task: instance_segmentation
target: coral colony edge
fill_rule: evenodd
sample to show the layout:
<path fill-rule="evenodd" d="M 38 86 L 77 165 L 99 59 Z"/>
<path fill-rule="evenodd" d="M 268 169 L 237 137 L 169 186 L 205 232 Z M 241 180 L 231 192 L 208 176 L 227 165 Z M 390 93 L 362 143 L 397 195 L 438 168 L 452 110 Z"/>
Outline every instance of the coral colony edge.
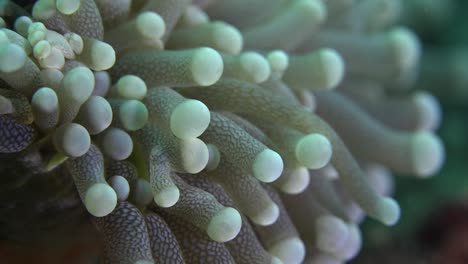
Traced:
<path fill-rule="evenodd" d="M 416 75 L 421 49 L 417 38 L 409 29 L 393 25 L 402 9 L 399 1 L 388 0 L 41 0 L 22 6 L 13 1 L 1 0 L 0 5 L 0 168 L 0 218 L 2 238 L 13 241 L 55 238 L 66 239 L 67 232 L 91 223 L 104 245 L 100 259 L 104 263 L 316 263 L 344 263 L 358 254 L 362 242 L 359 226 L 364 214 L 387 225 L 394 225 L 400 217 L 399 205 L 389 196 L 392 188 L 391 171 L 423 178 L 435 174 L 445 158 L 442 143 L 433 133 L 440 121 L 439 104 L 429 93 L 409 90 Z"/>

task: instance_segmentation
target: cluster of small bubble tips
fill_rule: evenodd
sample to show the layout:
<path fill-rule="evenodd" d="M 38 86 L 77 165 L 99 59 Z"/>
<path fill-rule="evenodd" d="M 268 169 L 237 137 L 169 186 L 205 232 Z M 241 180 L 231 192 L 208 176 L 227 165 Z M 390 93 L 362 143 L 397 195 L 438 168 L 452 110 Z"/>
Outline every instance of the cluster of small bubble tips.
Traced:
<path fill-rule="evenodd" d="M 40 225 L 41 216 L 48 215 L 47 227 L 73 224 L 88 218 L 102 238 L 104 263 L 316 263 L 345 263 L 359 252 L 362 240 L 358 225 L 365 214 L 387 225 L 394 225 L 400 217 L 399 205 L 388 196 L 392 190 L 391 171 L 421 177 L 433 176 L 444 160 L 443 146 L 433 132 L 440 122 L 440 110 L 437 100 L 428 93 L 409 89 L 416 76 L 421 49 L 417 37 L 408 28 L 393 26 L 405 6 L 394 0 L 40 0 L 25 7 L 6 0 L 0 2 L 0 128 L 1 222 L 6 234 L 33 232 L 14 214 L 24 210 Z"/>

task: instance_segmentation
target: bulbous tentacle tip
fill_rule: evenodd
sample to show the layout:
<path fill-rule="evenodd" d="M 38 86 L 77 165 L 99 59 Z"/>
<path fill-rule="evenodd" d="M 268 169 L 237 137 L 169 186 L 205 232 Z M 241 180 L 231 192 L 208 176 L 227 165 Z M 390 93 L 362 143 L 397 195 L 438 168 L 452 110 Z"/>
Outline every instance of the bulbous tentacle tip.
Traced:
<path fill-rule="evenodd" d="M 320 134 L 309 134 L 301 139 L 296 146 L 295 152 L 296 156 L 300 163 L 310 169 L 319 169 L 325 166 L 330 161 L 332 154 L 332 146 L 328 139 L 324 136 Z"/>
<path fill-rule="evenodd" d="M 443 144 L 439 138 L 433 134 L 428 132 L 419 132 L 414 135 L 412 144 L 412 148 L 413 168 L 415 174 L 423 178 L 428 177 L 436 173 L 441 167 L 445 158 L 445 152 Z"/>
<path fill-rule="evenodd" d="M 70 15 L 74 13 L 79 9 L 81 5 L 81 1 L 79 0 L 57 0 L 56 3 L 56 7 L 59 12 L 65 15 Z"/>
<path fill-rule="evenodd" d="M 235 238 L 239 233 L 242 225 L 242 221 L 241 217 L 239 213 L 236 209 L 230 207 L 226 207 L 217 213 L 211 220 L 208 225 L 207 232 L 209 237 L 215 241 L 220 242 L 226 242 L 231 240 Z"/>
<path fill-rule="evenodd" d="M 416 66 L 419 61 L 421 54 L 422 48 L 419 40 L 415 33 L 408 29 L 403 27 L 399 27 L 392 30 L 389 34 L 389 43 L 395 55 L 398 64 L 403 71 L 412 69 Z"/>
<path fill-rule="evenodd" d="M 318 218 L 315 223 L 315 227 L 317 235 L 316 239 L 317 247 L 324 252 L 333 253 L 339 251 L 344 245 L 348 239 L 349 235 L 349 229 L 347 224 L 342 220 L 336 217 L 329 215 L 325 215 Z"/>
<path fill-rule="evenodd" d="M 348 224 L 349 230 L 349 235 L 345 245 L 344 246 L 340 251 L 335 253 L 334 255 L 345 261 L 349 260 L 355 257 L 359 252 L 362 246 L 362 236 L 358 226 L 354 224 Z"/>
<path fill-rule="evenodd" d="M 23 49 L 19 46 L 11 43 L 7 43 L 0 45 L 0 71 L 6 73 L 13 72 L 19 69 L 25 65 L 27 58 L 27 56 Z"/>
<path fill-rule="evenodd" d="M 395 200 L 391 198 L 386 197 L 381 199 L 378 203 L 379 203 L 378 208 L 379 206 L 379 216 L 377 216 L 377 219 L 381 221 L 384 224 L 390 226 L 395 225 L 398 221 L 400 217 L 401 213 L 401 210 L 399 205 Z"/>
<path fill-rule="evenodd" d="M 243 44 L 243 38 L 241 34 L 238 29 L 228 24 L 221 22 L 216 22 L 214 31 L 213 36 L 216 46 L 221 48 L 225 52 L 232 54 L 238 54 L 242 50 Z"/>
<path fill-rule="evenodd" d="M 301 193 L 306 189 L 310 182 L 310 175 L 308 169 L 305 167 L 301 167 L 297 168 L 292 171 L 288 172 L 289 174 L 287 180 L 282 182 L 281 183 L 279 187 L 282 192 L 289 194 L 297 194 Z"/>
<path fill-rule="evenodd" d="M 276 50 L 271 52 L 267 55 L 267 59 L 270 65 L 271 71 L 275 73 L 280 73 L 282 74 L 287 68 L 289 64 L 289 57 L 287 53 L 281 50 Z"/>
<path fill-rule="evenodd" d="M 147 95 L 148 89 L 145 82 L 139 77 L 135 75 L 127 75 L 120 77 L 115 86 L 116 94 L 120 97 L 126 99 L 130 99 L 141 100 Z"/>
<path fill-rule="evenodd" d="M 253 164 L 253 174 L 259 181 L 266 182 L 272 182 L 276 180 L 281 174 L 283 170 L 284 166 L 283 161 L 280 155 L 276 152 L 270 149 L 265 149 L 257 155 Z"/>
<path fill-rule="evenodd" d="M 94 41 L 86 40 L 85 41 L 84 47 L 87 54 L 85 54 L 86 58 L 86 62 L 90 68 L 96 71 L 108 70 L 113 66 L 116 60 L 116 56 L 115 51 L 112 46 L 104 42 L 95 40 Z"/>
<path fill-rule="evenodd" d="M 109 185 L 113 188 L 116 193 L 118 201 L 124 201 L 128 198 L 130 191 L 130 186 L 128 182 L 124 177 L 118 175 L 111 177 L 108 181 Z"/>
<path fill-rule="evenodd" d="M 110 128 L 105 131 L 103 137 L 101 145 L 103 151 L 106 155 L 115 160 L 123 160 L 128 158 L 131 154 L 133 150 L 133 141 L 130 135 L 123 130 L 116 128 Z"/>
<path fill-rule="evenodd" d="M 180 197 L 180 193 L 179 189 L 175 186 L 171 186 L 160 191 L 154 195 L 154 200 L 156 204 L 164 208 L 167 208 L 172 206 L 176 204 Z"/>
<path fill-rule="evenodd" d="M 148 110 L 145 105 L 141 102 L 136 100 L 129 100 L 124 102 L 120 108 L 119 115 L 123 126 L 126 130 L 133 131 L 140 129 L 145 125 L 148 120 L 149 115 Z"/>
<path fill-rule="evenodd" d="M 256 224 L 263 226 L 267 226 L 273 224 L 278 218 L 280 213 L 279 208 L 276 204 L 272 202 L 267 207 L 260 211 L 257 215 L 253 216 L 251 220 Z"/>
<path fill-rule="evenodd" d="M 293 237 L 288 239 L 280 241 L 272 246 L 268 251 L 274 256 L 278 257 L 283 263 L 287 263 L 296 264 L 300 263 L 304 260 L 305 254 L 305 246 L 303 242 L 299 237 Z"/>
<path fill-rule="evenodd" d="M 163 36 L 166 30 L 166 26 L 164 21 L 160 15 L 154 12 L 150 12 L 149 11 L 141 13 L 138 17 L 137 16 L 136 22 L 138 30 L 142 33 L 145 37 L 155 39 L 153 38 L 159 39 Z"/>
<path fill-rule="evenodd" d="M 421 91 L 414 96 L 414 100 L 419 111 L 422 115 L 422 119 L 420 124 L 420 128 L 424 130 L 431 131 L 436 130 L 439 126 L 441 122 L 442 118 L 442 112 L 441 107 L 438 101 L 434 96 L 427 92 Z"/>
<path fill-rule="evenodd" d="M 247 75 L 250 75 L 250 81 L 257 83 L 260 83 L 268 79 L 269 75 L 270 77 L 271 69 L 270 65 L 264 57 L 259 54 L 255 52 L 246 52 L 240 55 L 240 63 L 243 69 Z"/>
<path fill-rule="evenodd" d="M 220 54 L 212 48 L 205 47 L 203 48 L 199 48 L 193 56 L 191 67 L 191 69 L 194 81 L 199 85 L 204 86 L 208 86 L 213 84 L 218 81 L 222 74 L 224 66 L 222 58 Z"/>
<path fill-rule="evenodd" d="M 201 140 L 197 138 L 182 140 L 181 147 L 181 153 L 183 166 L 186 171 L 193 174 L 199 172 L 204 169 L 207 165 L 209 160 L 209 151 L 207 145 Z"/>
<path fill-rule="evenodd" d="M 297 1 L 297 7 L 304 10 L 309 13 L 310 13 L 310 17 L 314 17 L 317 22 L 315 22 L 319 24 L 323 22 L 324 22 L 327 16 L 327 9 L 323 2 L 319 0 L 300 0 L 302 1 Z"/>
<path fill-rule="evenodd" d="M 70 157 L 80 157 L 84 155 L 89 149 L 91 144 L 91 139 L 89 134 L 87 130 L 82 126 L 78 124 L 74 123 L 68 123 L 58 128 L 53 136 L 53 142 L 58 151 Z"/>
<path fill-rule="evenodd" d="M 343 78 L 345 73 L 345 64 L 343 59 L 340 54 L 336 51 L 332 49 L 325 48 L 320 51 L 320 57 L 322 68 L 321 67 L 322 72 L 323 84 L 324 88 L 331 90 L 335 88 L 339 84 Z"/>
<path fill-rule="evenodd" d="M 86 193 L 85 199 L 84 203 L 89 213 L 97 217 L 103 217 L 111 213 L 115 208 L 117 204 L 117 195 L 113 188 L 106 184 L 102 183 L 98 183 L 90 187 Z"/>
<path fill-rule="evenodd" d="M 182 139 L 186 139 L 195 138 L 201 135 L 207 128 L 209 124 L 210 120 L 210 112 L 208 108 L 205 104 L 200 101 L 191 99 L 183 102 L 177 106 L 174 110 L 171 115 L 170 122 L 170 127 L 173 134 L 177 137 Z"/>

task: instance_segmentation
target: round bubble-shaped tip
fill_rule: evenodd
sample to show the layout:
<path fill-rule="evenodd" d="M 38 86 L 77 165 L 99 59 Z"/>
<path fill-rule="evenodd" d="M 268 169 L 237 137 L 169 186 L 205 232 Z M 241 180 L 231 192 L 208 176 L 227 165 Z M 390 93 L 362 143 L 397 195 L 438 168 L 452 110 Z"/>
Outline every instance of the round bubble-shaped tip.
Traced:
<path fill-rule="evenodd" d="M 422 116 L 422 119 L 420 123 L 420 129 L 431 131 L 435 130 L 439 127 L 442 116 L 442 112 L 441 107 L 438 101 L 434 96 L 427 92 L 421 91 L 414 96 L 414 100 L 418 109 Z"/>
<path fill-rule="evenodd" d="M 46 87 L 42 87 L 35 92 L 32 97 L 31 102 L 33 109 L 39 109 L 40 111 L 51 112 L 58 108 L 58 99 L 56 94 L 54 90 L 50 88 Z"/>
<path fill-rule="evenodd" d="M 87 190 L 84 203 L 89 213 L 97 217 L 101 217 L 105 216 L 109 214 L 113 211 L 117 204 L 117 195 L 113 188 L 107 184 L 101 183 L 97 183 L 92 186 Z"/>
<path fill-rule="evenodd" d="M 181 156 L 184 169 L 189 173 L 197 173 L 204 169 L 208 163 L 209 159 L 209 153 L 207 145 L 201 140 L 197 138 L 187 139 L 181 140 L 180 149 Z"/>
<path fill-rule="evenodd" d="M 184 27 L 195 26 L 210 22 L 209 21 L 209 17 L 208 16 L 199 6 L 195 5 L 189 5 L 185 10 L 185 11 L 181 18 L 178 22 L 179 23 L 181 27 Z"/>
<path fill-rule="evenodd" d="M 299 0 L 296 5 L 298 9 L 304 11 L 302 12 L 306 12 L 313 21 L 311 21 L 315 24 L 319 24 L 325 21 L 325 20 L 327 16 L 327 9 L 323 1 L 317 0 Z"/>
<path fill-rule="evenodd" d="M 115 160 L 123 160 L 129 157 L 133 150 L 133 143 L 132 139 L 129 134 L 122 130 L 117 128 L 111 128 L 104 132 L 102 140 L 102 149 L 105 154 L 111 158 Z"/>
<path fill-rule="evenodd" d="M 400 27 L 392 30 L 389 34 L 389 43 L 397 63 L 401 70 L 412 70 L 419 61 L 421 53 L 421 45 L 418 38 L 415 33 L 406 28 Z"/>
<path fill-rule="evenodd" d="M 274 181 L 279 178 L 283 170 L 284 166 L 283 161 L 280 155 L 276 152 L 272 150 L 267 148 L 260 152 L 256 157 L 253 163 L 252 169 L 254 177 L 260 181 L 269 183 Z"/>
<path fill-rule="evenodd" d="M 44 59 L 48 57 L 51 53 L 52 49 L 51 43 L 50 45 L 49 41 L 44 40 L 40 40 L 33 48 L 33 54 L 35 58 L 40 59 Z"/>
<path fill-rule="evenodd" d="M 68 34 L 67 32 L 64 36 L 69 44 L 70 46 L 77 55 L 78 53 L 78 55 L 82 53 L 84 45 L 84 42 L 81 36 L 75 33 L 69 32 Z"/>
<path fill-rule="evenodd" d="M 442 165 L 445 158 L 445 153 L 443 145 L 440 139 L 435 135 L 429 132 L 418 132 L 413 136 L 412 145 L 412 151 L 413 167 L 414 173 L 420 177 L 428 177 L 432 175 L 438 171 Z"/>
<path fill-rule="evenodd" d="M 33 22 L 28 28 L 28 34 L 30 35 L 34 33 L 35 32 L 42 32 L 46 33 L 47 31 L 47 29 L 45 25 L 41 22 Z"/>
<path fill-rule="evenodd" d="M 310 181 L 310 176 L 309 172 L 307 168 L 302 166 L 287 172 L 289 174 L 287 180 L 282 182 L 279 188 L 284 192 L 288 194 L 298 194 L 303 192 L 307 187 Z"/>
<path fill-rule="evenodd" d="M 287 239 L 279 241 L 272 246 L 268 250 L 270 254 L 279 258 L 284 263 L 297 264 L 301 263 L 304 259 L 305 255 L 305 246 L 302 240 L 298 237 L 292 237 Z"/>
<path fill-rule="evenodd" d="M 170 186 L 159 191 L 154 194 L 154 200 L 156 204 L 164 208 L 167 208 L 172 206 L 176 204 L 179 199 L 180 195 L 180 193 L 179 189 L 175 186 Z"/>
<path fill-rule="evenodd" d="M 207 106 L 202 102 L 197 100 L 189 99 L 176 106 L 175 110 L 171 113 L 170 122 L 170 127 L 173 134 L 177 137 L 182 139 L 186 139 L 195 138 L 201 135 L 207 128 L 210 122 L 210 112 Z"/>
<path fill-rule="evenodd" d="M 28 39 L 29 43 L 33 46 L 37 44 L 40 41 L 45 39 L 46 37 L 46 32 L 40 30 L 36 30 L 29 34 Z M 31 29 L 34 26 L 30 26 Z"/>
<path fill-rule="evenodd" d="M 388 197 L 383 197 L 385 198 L 380 198 L 378 202 L 378 214 L 376 218 L 386 225 L 391 226 L 397 223 L 400 217 L 401 211 L 400 207 L 397 202 L 393 199 Z"/>
<path fill-rule="evenodd" d="M 266 208 L 260 209 L 258 213 L 255 215 L 251 217 L 252 222 L 261 226 L 267 226 L 273 224 L 278 218 L 280 213 L 279 208 L 275 203 L 271 202 Z"/>
<path fill-rule="evenodd" d="M 325 166 L 330 161 L 332 154 L 332 148 L 331 144 L 327 138 L 323 135 L 314 133 L 305 136 L 299 140 L 297 144 L 295 149 L 295 153 L 296 157 L 301 164 L 310 169 L 319 169 Z"/>
<path fill-rule="evenodd" d="M 95 84 L 95 80 L 93 72 L 89 68 L 80 66 L 73 69 L 66 73 L 62 81 L 64 91 L 68 97 L 75 101 L 79 103 L 84 103 L 91 95 L 94 89 Z"/>
<path fill-rule="evenodd" d="M 32 19 L 28 16 L 21 16 L 17 18 L 14 23 L 14 28 L 16 32 L 23 36 L 27 36 L 28 34 L 28 30 L 29 26 L 33 23 Z M 6 27 L 6 24 L 5 26 L 2 27 Z"/>
<path fill-rule="evenodd" d="M 261 55 L 255 52 L 246 52 L 240 55 L 240 63 L 245 75 L 249 77 L 249 81 L 256 83 L 260 83 L 266 80 L 270 76 L 271 70 L 270 65 L 266 59 Z"/>
<path fill-rule="evenodd" d="M 81 1 L 79 0 L 57 0 L 56 3 L 56 7 L 59 12 L 66 15 L 70 15 L 76 12 L 80 7 Z"/>
<path fill-rule="evenodd" d="M 94 41 L 91 47 L 90 54 L 92 62 L 90 66 L 93 70 L 98 71 L 106 70 L 110 68 L 114 65 L 116 58 L 115 52 L 111 45 L 101 41 Z"/>
<path fill-rule="evenodd" d="M 215 241 L 220 242 L 225 242 L 229 241 L 233 239 L 237 236 L 240 231 L 242 225 L 242 221 L 241 217 L 239 213 L 236 209 L 230 207 L 226 207 L 218 212 L 210 221 L 207 228 L 207 233 L 209 237 Z"/>
<path fill-rule="evenodd" d="M 81 107 L 79 118 L 82 124 L 86 127 L 88 131 L 91 135 L 95 135 L 103 131 L 108 128 L 112 121 L 113 115 L 112 109 L 110 104 L 104 97 L 98 96 L 91 96 Z"/>
<path fill-rule="evenodd" d="M 164 21 L 161 17 L 161 16 L 154 12 L 149 11 L 141 13 L 136 20 L 136 24 L 138 29 L 145 37 L 153 39 L 156 38 L 158 39 L 162 37 L 165 32 L 166 28 L 165 22 Z"/>
<path fill-rule="evenodd" d="M 91 143 L 91 139 L 89 134 L 87 130 L 82 126 L 78 124 L 74 123 L 68 123 L 57 129 L 54 138 L 55 144 L 59 150 L 69 157 L 79 157 L 85 154 L 89 150 Z"/>
<path fill-rule="evenodd" d="M 40 20 L 47 19 L 51 17 L 55 14 L 56 14 L 56 7 L 53 6 L 53 2 L 51 1 L 37 1 L 34 5 L 32 10 L 32 14 L 33 18 Z"/>
<path fill-rule="evenodd" d="M 243 42 L 243 38 L 240 32 L 234 27 L 230 25 L 223 22 L 214 22 L 213 38 L 215 43 L 216 49 L 227 53 L 234 54 L 238 54 L 242 50 Z"/>
<path fill-rule="evenodd" d="M 343 260 L 349 260 L 355 257 L 359 252 L 362 246 L 362 236 L 358 226 L 355 224 L 348 224 L 349 230 L 349 235 L 344 247 L 334 254 L 338 257 Z"/>
<path fill-rule="evenodd" d="M 224 67 L 223 61 L 221 56 L 218 52 L 211 48 L 205 47 L 197 49 L 193 55 L 191 67 L 192 75 L 195 82 L 199 85 L 204 86 L 208 86 L 213 84 L 220 79 L 223 71 Z"/>
<path fill-rule="evenodd" d="M 332 253 L 338 251 L 343 247 L 349 236 L 349 230 L 348 226 L 344 221 L 339 218 L 329 215 L 322 215 L 315 221 L 316 239 L 316 244 L 319 249 L 324 252 Z"/>
<path fill-rule="evenodd" d="M 332 89 L 336 87 L 340 83 L 344 76 L 345 70 L 345 66 L 343 58 L 336 51 L 332 49 L 325 48 L 320 51 L 321 76 L 322 80 L 322 84 L 323 88 L 328 89 Z"/>
<path fill-rule="evenodd" d="M 267 55 L 267 59 L 270 65 L 271 70 L 274 72 L 282 72 L 286 70 L 289 64 L 289 59 L 288 54 L 281 50 L 276 50 L 271 52 Z"/>
<path fill-rule="evenodd" d="M 126 75 L 118 79 L 116 84 L 116 88 L 117 90 L 118 96 L 127 99 L 133 99 L 140 100 L 144 98 L 146 96 L 147 92 L 147 88 L 146 84 L 140 77 L 133 75 Z"/>
<path fill-rule="evenodd" d="M 19 69 L 25 65 L 27 58 L 27 56 L 23 49 L 19 46 L 11 43 L 8 43 L 0 45 L 0 71 L 8 73 L 13 72 Z"/>
<path fill-rule="evenodd" d="M 119 201 L 123 201 L 127 199 L 129 195 L 130 191 L 130 187 L 128 182 L 124 177 L 117 175 L 119 176 L 114 176 L 109 179 L 108 182 L 109 184 L 114 190 L 116 192 L 117 198 Z"/>
<path fill-rule="evenodd" d="M 135 100 L 128 100 L 121 105 L 119 113 L 120 118 L 123 126 L 126 130 L 133 131 L 137 130 L 143 127 L 146 123 L 149 115 L 146 106 L 142 102 Z"/>

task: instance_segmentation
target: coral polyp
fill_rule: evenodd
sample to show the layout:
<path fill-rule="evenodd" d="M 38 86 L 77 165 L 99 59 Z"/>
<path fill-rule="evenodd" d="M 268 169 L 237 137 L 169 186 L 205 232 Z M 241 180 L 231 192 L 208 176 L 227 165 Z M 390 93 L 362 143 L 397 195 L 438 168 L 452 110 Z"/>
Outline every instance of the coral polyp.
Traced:
<path fill-rule="evenodd" d="M 387 225 L 394 225 L 400 217 L 400 207 L 390 196 L 392 180 L 389 171 L 426 177 L 438 171 L 444 159 L 443 143 L 433 133 L 441 119 L 438 103 L 431 95 L 408 89 L 416 74 L 421 50 L 417 37 L 408 29 L 394 25 L 401 8 L 399 1 L 381 0 L 258 0 L 254 1 L 208 0 L 40 0 L 23 7 L 9 0 L 0 2 L 0 154 L 1 194 L 0 211 L 1 235 L 7 239 L 25 241 L 64 235 L 64 231 L 92 223 L 104 245 L 101 260 L 105 263 L 341 263 L 352 259 L 359 251 L 362 242 L 359 225 L 364 213 Z"/>

